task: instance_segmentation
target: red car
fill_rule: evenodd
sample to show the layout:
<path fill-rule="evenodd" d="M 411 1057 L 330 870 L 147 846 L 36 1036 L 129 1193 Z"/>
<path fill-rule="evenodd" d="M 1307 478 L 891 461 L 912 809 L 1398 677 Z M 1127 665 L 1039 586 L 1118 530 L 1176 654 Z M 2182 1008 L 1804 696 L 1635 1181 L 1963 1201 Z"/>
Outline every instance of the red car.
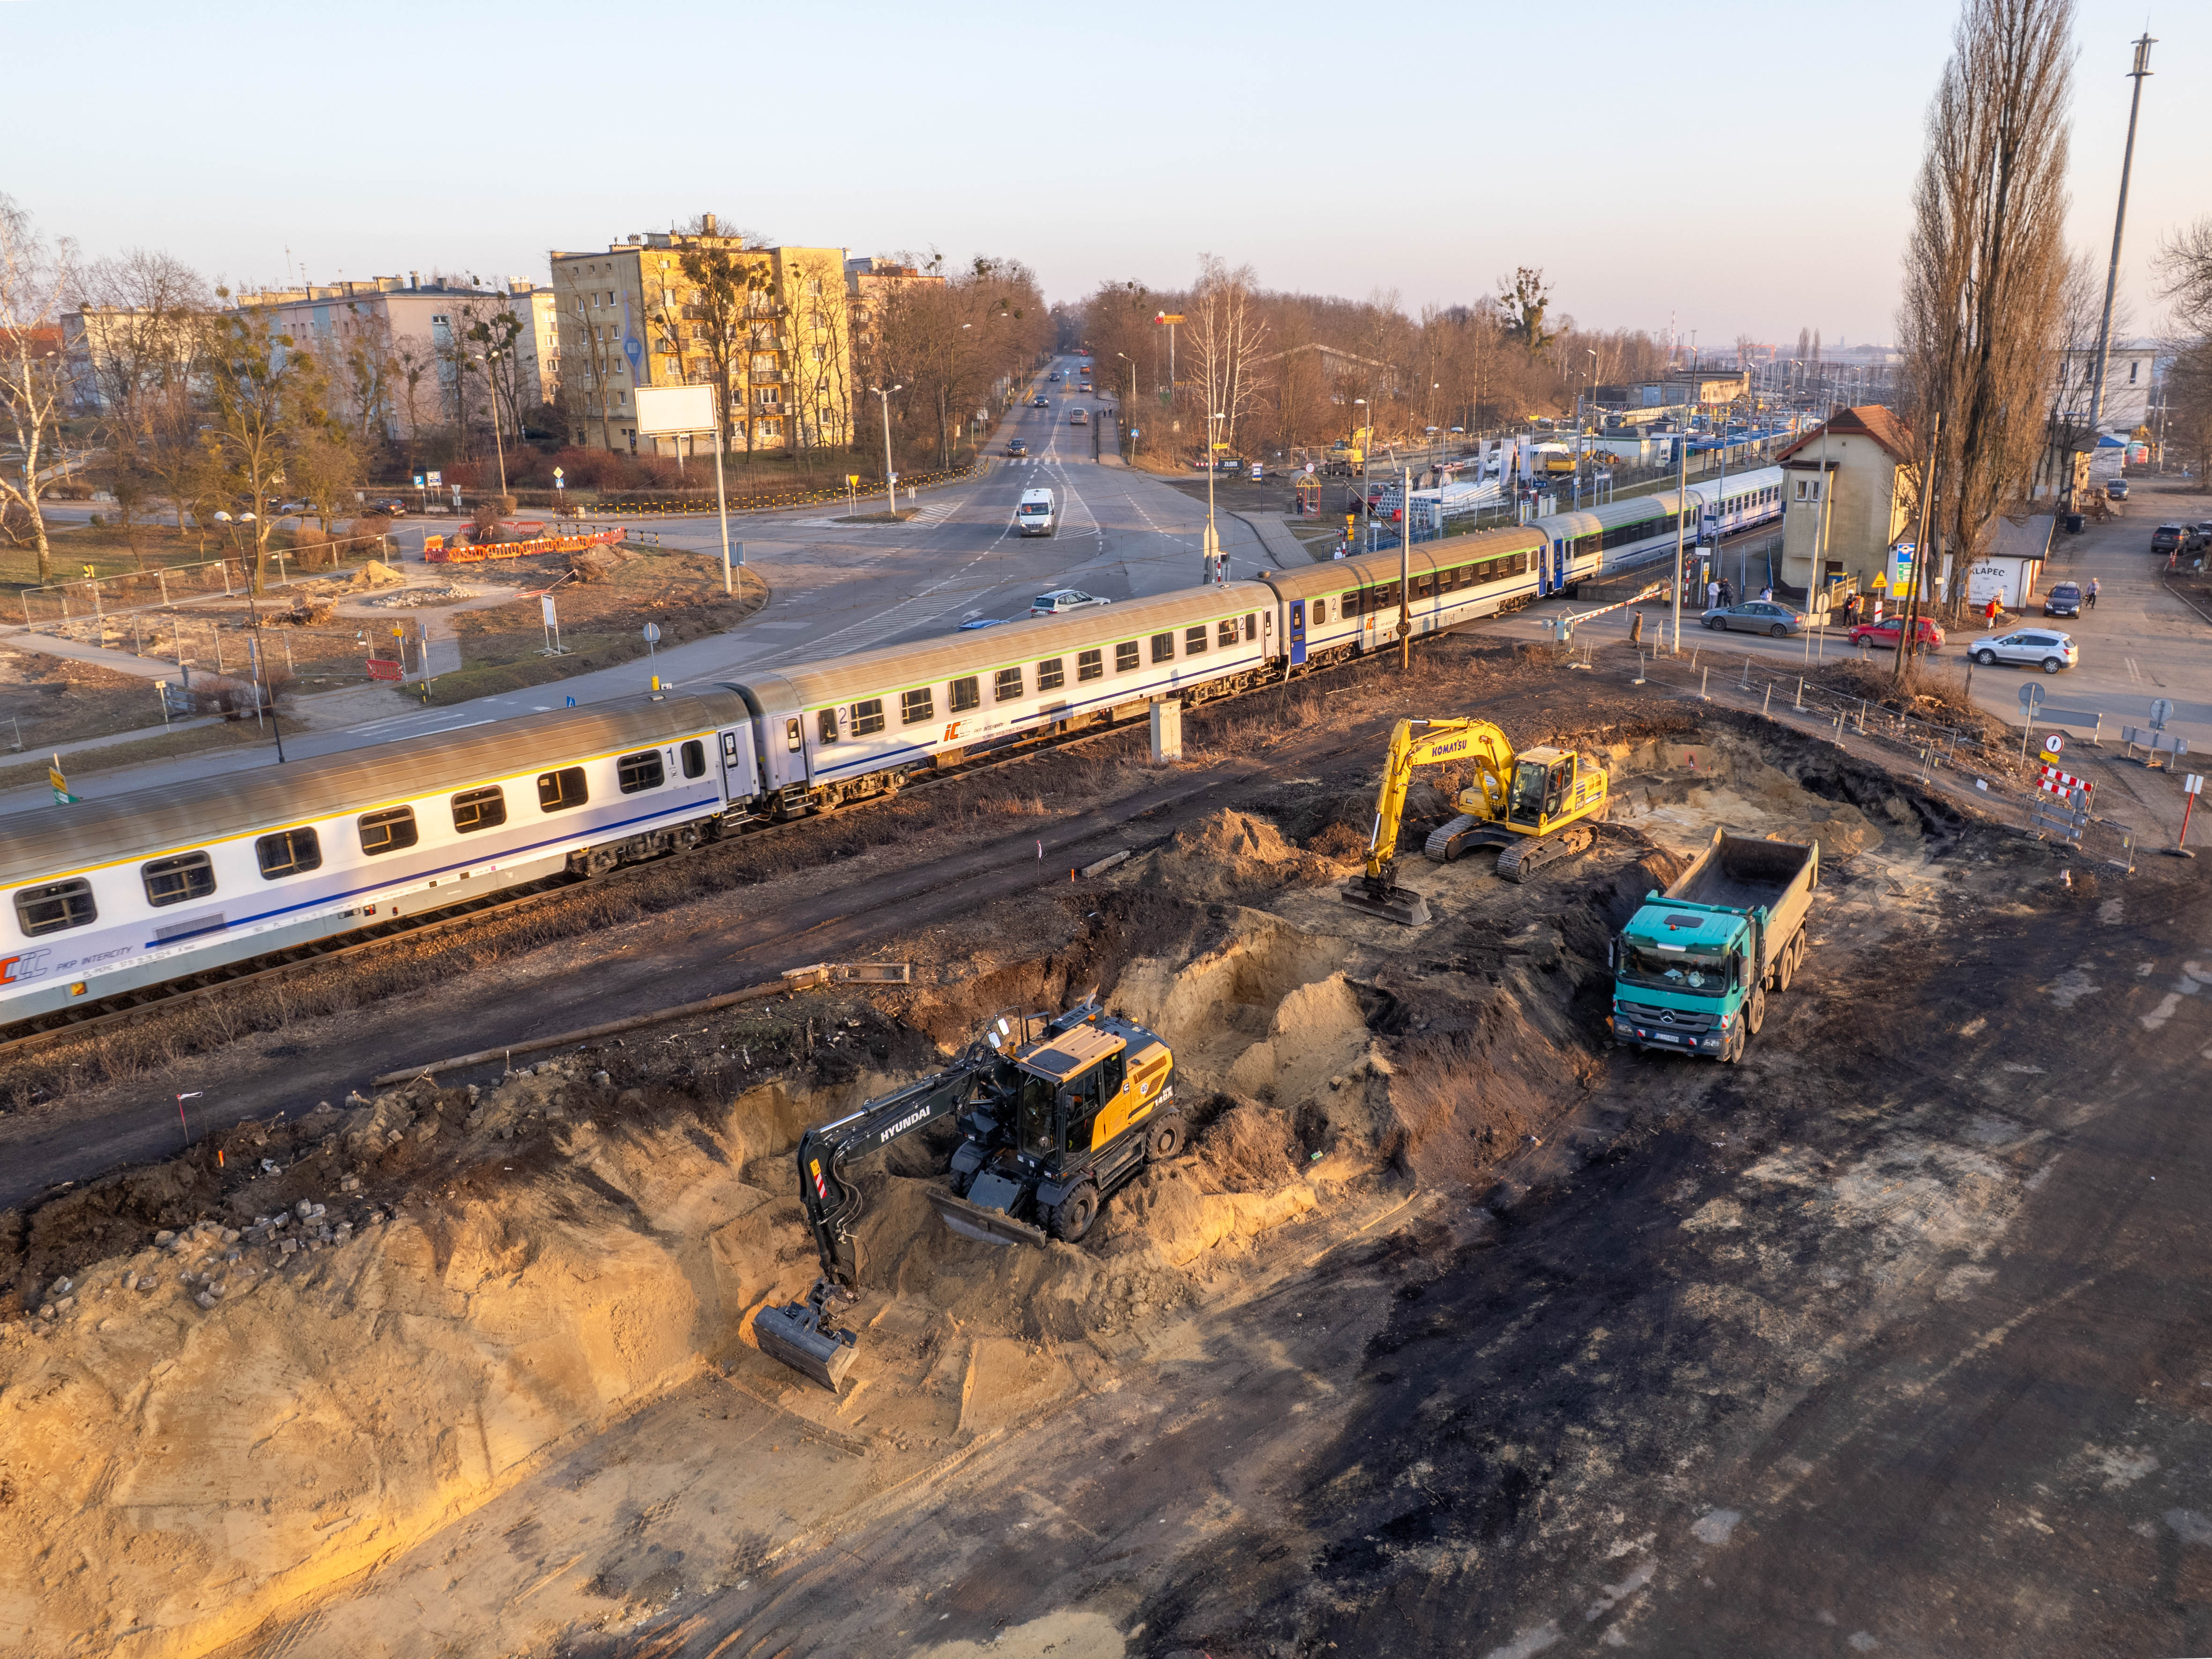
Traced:
<path fill-rule="evenodd" d="M 1850 642 L 1855 647 L 1863 643 L 1881 648 L 1896 649 L 1903 630 L 1903 617 L 1891 617 L 1878 622 L 1868 622 L 1854 625 L 1849 633 Z M 1924 616 L 1918 618 L 1915 636 L 1917 648 L 1932 651 L 1941 649 L 1945 642 L 1945 635 L 1940 625 L 1931 618 Z"/>

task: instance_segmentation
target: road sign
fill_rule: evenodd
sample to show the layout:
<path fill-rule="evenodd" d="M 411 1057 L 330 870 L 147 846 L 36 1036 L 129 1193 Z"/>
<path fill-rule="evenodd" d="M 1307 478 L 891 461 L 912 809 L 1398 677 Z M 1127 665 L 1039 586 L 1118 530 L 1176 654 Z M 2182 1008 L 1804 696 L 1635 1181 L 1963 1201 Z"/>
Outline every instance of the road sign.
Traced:
<path fill-rule="evenodd" d="M 2044 701 L 2044 694 L 2040 685 L 2030 681 L 2021 686 L 2019 692 L 2019 701 L 2024 711 L 2030 714 Z"/>
<path fill-rule="evenodd" d="M 435 489 L 442 487 L 442 480 L 441 472 L 438 471 L 429 471 L 423 476 L 429 488 Z"/>
<path fill-rule="evenodd" d="M 64 773 L 60 770 L 58 754 L 48 771 L 49 782 L 57 805 L 76 804 L 79 799 L 69 791 Z"/>
<path fill-rule="evenodd" d="M 557 625 L 557 614 L 555 599 L 550 594 L 543 594 L 541 598 L 542 625 L 550 629 Z"/>
<path fill-rule="evenodd" d="M 2045 752 L 2056 754 L 2063 750 L 2064 741 L 2063 735 L 2055 733 L 2047 735 L 2043 743 L 2043 748 Z"/>
<path fill-rule="evenodd" d="M 650 645 L 657 644 L 661 636 L 661 631 L 657 623 L 647 623 L 641 630 L 644 640 Z"/>
<path fill-rule="evenodd" d="M 424 474 L 417 473 L 413 475 L 412 486 L 419 490 L 426 487 L 426 477 Z"/>
<path fill-rule="evenodd" d="M 2151 701 L 2149 707 L 2149 720 L 2152 730 L 2163 730 L 2167 720 L 2172 714 L 2173 704 L 2171 700 L 2160 698 Z"/>
<path fill-rule="evenodd" d="M 2185 795 L 2196 796 L 2202 793 L 2203 780 L 2202 775 L 2186 775 L 2184 783 L 2184 792 Z"/>
<path fill-rule="evenodd" d="M 1156 313 L 1155 321 L 1156 325 L 1176 325 L 1184 322 L 1184 316 L 1180 313 L 1170 313 L 1162 312 Z"/>

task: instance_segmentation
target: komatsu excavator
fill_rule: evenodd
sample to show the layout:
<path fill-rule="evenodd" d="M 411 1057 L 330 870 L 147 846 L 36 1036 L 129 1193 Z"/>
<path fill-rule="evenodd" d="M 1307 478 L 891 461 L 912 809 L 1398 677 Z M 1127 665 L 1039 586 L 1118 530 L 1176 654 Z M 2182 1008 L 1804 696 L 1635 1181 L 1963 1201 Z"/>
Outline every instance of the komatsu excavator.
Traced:
<path fill-rule="evenodd" d="M 1395 884 L 1398 841 L 1406 796 L 1416 767 L 1452 760 L 1474 767 L 1477 780 L 1457 795 L 1459 815 L 1431 833 L 1423 850 L 1433 860 L 1449 863 L 1479 845 L 1499 847 L 1498 875 L 1522 883 L 1544 866 L 1584 853 L 1595 839 L 1593 823 L 1608 811 L 1607 775 L 1603 767 L 1589 757 L 1551 747 L 1534 747 L 1515 755 L 1504 732 L 1489 721 L 1468 719 L 1399 721 L 1393 731 L 1377 799 L 1364 872 L 1341 889 L 1347 903 L 1407 925 L 1425 924 L 1431 916 L 1424 896 Z"/>
<path fill-rule="evenodd" d="M 1139 1024 L 1101 1011 L 1094 995 L 1060 1015 L 1001 1016 L 945 1069 L 868 1103 L 847 1117 L 806 1130 L 797 1148 L 800 1200 L 822 1262 L 822 1275 L 805 1300 L 757 1312 L 753 1328 L 760 1349 L 836 1392 L 855 1353 L 855 1334 L 835 1328 L 835 1307 L 855 1302 L 865 1268 L 857 1230 L 863 1199 L 844 1170 L 850 1156 L 874 1152 L 952 1115 L 962 1138 L 951 1159 L 951 1186 L 928 1193 L 940 1217 L 956 1233 L 986 1243 L 1046 1244 L 1048 1236 L 1075 1243 L 1090 1231 L 1103 1199 L 1154 1162 L 1174 1158 L 1188 1136 L 1174 1095 L 1174 1060 L 1168 1043 Z"/>

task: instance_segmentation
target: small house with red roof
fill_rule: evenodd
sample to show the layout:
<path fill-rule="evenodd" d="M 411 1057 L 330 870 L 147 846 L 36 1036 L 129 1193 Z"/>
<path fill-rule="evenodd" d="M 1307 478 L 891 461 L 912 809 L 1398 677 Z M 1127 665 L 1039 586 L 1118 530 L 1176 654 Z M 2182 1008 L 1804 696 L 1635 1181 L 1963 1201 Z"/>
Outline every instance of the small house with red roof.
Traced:
<path fill-rule="evenodd" d="M 1841 410 L 1779 452 L 1776 462 L 1784 471 L 1784 526 L 1780 580 L 1784 586 L 1806 592 L 1810 600 L 1845 591 L 1886 593 L 1897 575 L 1892 549 L 1914 536 L 1917 469 L 1911 430 L 1893 411 L 1879 404 Z"/>

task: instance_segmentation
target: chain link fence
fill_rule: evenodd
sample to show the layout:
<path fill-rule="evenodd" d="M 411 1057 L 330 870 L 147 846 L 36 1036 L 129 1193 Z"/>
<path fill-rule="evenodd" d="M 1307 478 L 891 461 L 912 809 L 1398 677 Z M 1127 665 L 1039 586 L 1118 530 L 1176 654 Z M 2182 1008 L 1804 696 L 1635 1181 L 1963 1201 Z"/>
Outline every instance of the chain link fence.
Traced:
<path fill-rule="evenodd" d="M 161 607 L 211 595 L 234 595 L 251 590 L 252 562 L 233 552 L 216 558 L 151 563 L 144 569 L 22 589 L 15 595 L 25 625 L 95 620 L 109 614 Z M 388 553 L 388 538 L 344 538 L 303 548 L 271 552 L 269 565 L 279 583 L 303 575 L 331 574 Z"/>

